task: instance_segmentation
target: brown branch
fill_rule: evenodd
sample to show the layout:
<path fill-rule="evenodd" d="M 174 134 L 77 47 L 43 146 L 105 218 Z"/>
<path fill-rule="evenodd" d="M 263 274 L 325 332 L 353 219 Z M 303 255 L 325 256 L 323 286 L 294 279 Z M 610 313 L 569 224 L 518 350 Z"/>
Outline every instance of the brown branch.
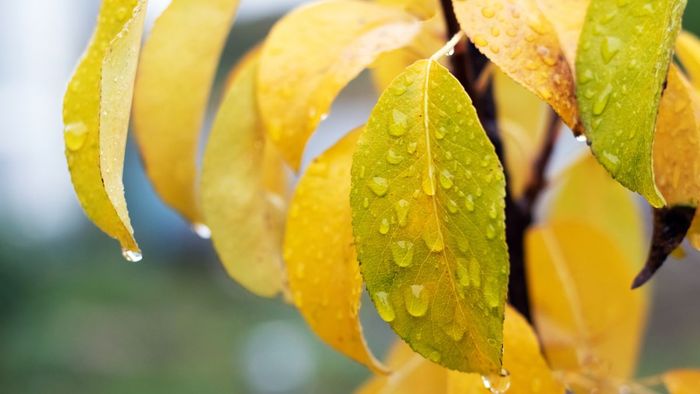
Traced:
<path fill-rule="evenodd" d="M 538 197 L 547 185 L 546 176 L 546 171 L 551 159 L 557 138 L 562 126 L 562 122 L 558 115 L 550 108 L 544 144 L 541 149 L 536 159 L 533 164 L 533 172 L 529 181 L 525 188 L 521 203 L 524 209 L 532 211 Z"/>

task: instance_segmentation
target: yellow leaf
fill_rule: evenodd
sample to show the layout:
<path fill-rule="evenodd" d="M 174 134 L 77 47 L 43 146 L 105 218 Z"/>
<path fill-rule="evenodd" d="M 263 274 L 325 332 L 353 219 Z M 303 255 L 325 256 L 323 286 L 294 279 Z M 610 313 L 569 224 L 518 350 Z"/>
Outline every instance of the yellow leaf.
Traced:
<path fill-rule="evenodd" d="M 586 155 L 566 170 L 561 176 L 561 182 L 554 187 L 551 203 L 547 204 L 545 220 L 552 221 L 567 221 L 583 223 L 593 227 L 610 238 L 621 250 L 636 271 L 646 259 L 647 245 L 644 220 L 640 207 L 633 194 L 614 181 L 589 152 Z"/>
<path fill-rule="evenodd" d="M 369 292 L 382 318 L 420 354 L 452 369 L 487 373 L 500 370 L 503 316 L 509 267 L 504 228 L 504 202 L 505 188 L 503 172 L 493 147 L 482 129 L 471 101 L 460 84 L 443 66 L 432 60 L 422 60 L 407 68 L 381 96 L 360 139 L 353 161 L 351 199 L 354 233 L 363 275 Z"/>
<path fill-rule="evenodd" d="M 63 117 L 65 128 L 64 135 L 67 161 L 76 193 L 85 212 L 100 229 L 120 242 L 125 258 L 134 261 L 141 260 L 140 251 L 134 238 L 124 196 L 122 177 L 124 157 L 134 78 L 142 33 L 146 0 L 129 0 L 125 1 L 105 0 L 101 6 L 97 25 L 89 46 L 71 80 L 64 98 Z"/>
<path fill-rule="evenodd" d="M 504 0 L 456 0 L 453 4 L 456 15 L 462 28 L 480 51 L 512 78 L 552 106 L 566 124 L 573 129 L 578 129 L 578 117 L 572 72 L 563 55 L 555 30 L 540 10 L 535 0 L 521 0 L 516 2 Z"/>
<path fill-rule="evenodd" d="M 571 68 L 575 68 L 575 63 L 578 44 L 581 31 L 585 18 L 587 10 L 591 0 L 537 0 L 539 7 L 550 22 L 557 33 L 562 50 Z"/>
<path fill-rule="evenodd" d="M 401 7 L 406 11 L 424 19 L 430 18 L 436 15 L 437 11 L 437 0 L 376 0 L 376 3 Z"/>
<path fill-rule="evenodd" d="M 553 369 L 566 371 L 584 376 L 600 387 L 608 387 L 616 381 L 630 377 L 634 372 L 644 325 L 648 301 L 646 293 L 630 290 L 628 284 L 637 272 L 627 257 L 614 241 L 594 227 L 575 222 L 559 221 L 530 229 L 526 240 L 528 279 L 535 320 L 549 362 Z"/>
<path fill-rule="evenodd" d="M 365 342 L 358 313 L 362 291 L 362 280 L 352 237 L 351 216 L 348 196 L 350 192 L 350 173 L 353 154 L 361 128 L 350 133 L 334 146 L 313 161 L 299 182 L 290 208 L 284 244 L 284 256 L 289 274 L 289 284 L 297 307 L 313 330 L 326 342 L 337 350 L 377 372 L 382 373 L 385 369 L 372 355 Z"/>
<path fill-rule="evenodd" d="M 550 117 L 550 108 L 538 98 L 502 72 L 498 71 L 494 74 L 494 95 L 497 107 L 498 121 L 505 150 L 505 161 L 509 174 L 509 186 L 515 199 L 522 196 L 525 188 L 532 176 L 532 169 L 543 145 Z"/>
<path fill-rule="evenodd" d="M 236 68 L 231 86 L 224 99 L 214 122 L 204 155 L 201 183 L 202 208 L 206 222 L 210 227 L 214 245 L 229 275 L 255 294 L 274 297 L 283 287 L 284 275 L 281 256 L 282 239 L 286 209 L 287 182 L 281 158 L 270 144 L 266 143 L 255 100 L 255 81 L 258 56 L 250 55 Z"/>
<path fill-rule="evenodd" d="M 592 0 L 581 35 L 581 42 L 587 43 L 579 48 L 576 64 L 577 80 L 577 96 L 587 138 L 595 156 L 614 178 L 627 188 L 642 195 L 655 207 L 664 206 L 664 200 L 655 184 L 652 157 L 654 132 L 662 88 L 672 56 L 673 45 L 679 31 L 686 0 L 659 0 L 652 2 L 633 0 L 621 6 L 615 1 L 603 0 Z"/>
<path fill-rule="evenodd" d="M 654 143 L 654 167 L 657 185 L 662 194 L 669 205 L 684 205 L 697 206 L 700 195 L 700 132 L 700 101 L 692 87 L 676 66 L 672 65 L 669 71 L 665 89 L 661 99 Z"/>
<path fill-rule="evenodd" d="M 134 103 L 134 126 L 146 172 L 161 198 L 194 225 L 193 229 L 202 228 L 202 217 L 195 185 L 197 181 L 197 154 L 202 122 L 220 55 L 238 6 L 239 0 L 174 0 L 157 20 L 145 45 L 139 66 Z"/>
<path fill-rule="evenodd" d="M 694 394 L 698 392 L 698 388 L 700 388 L 700 370 L 673 370 L 675 371 L 666 372 L 663 377 L 663 380 L 670 394 Z"/>
<path fill-rule="evenodd" d="M 482 394 L 486 392 L 484 382 L 479 374 L 467 374 L 448 370 L 429 361 L 412 352 L 410 348 L 402 342 L 397 342 L 392 349 L 388 361 L 389 366 L 397 372 L 385 377 L 374 377 L 359 390 L 358 394 L 434 394 L 438 393 L 457 394 Z M 497 380 L 491 376 L 487 382 L 501 388 L 508 386 L 507 394 L 529 394 L 533 393 L 546 394 L 560 394 L 564 392 L 563 386 L 555 380 L 541 353 L 536 335 L 525 319 L 510 307 L 506 307 L 504 328 L 504 368 L 508 371 L 508 377 Z"/>
<path fill-rule="evenodd" d="M 327 114 L 333 101 L 341 89 L 381 54 L 407 45 L 420 30 L 421 24 L 415 17 L 395 7 L 353 0 L 336 0 L 311 4 L 300 8 L 287 15 L 276 24 L 268 36 L 262 50 L 258 83 L 258 99 L 262 116 L 271 139 L 285 159 L 294 169 L 298 169 L 306 142 L 319 123 Z"/>
<path fill-rule="evenodd" d="M 692 80 L 695 89 L 700 89 L 700 41 L 696 36 L 691 33 L 683 30 L 679 35 L 676 44 L 676 53 Z"/>

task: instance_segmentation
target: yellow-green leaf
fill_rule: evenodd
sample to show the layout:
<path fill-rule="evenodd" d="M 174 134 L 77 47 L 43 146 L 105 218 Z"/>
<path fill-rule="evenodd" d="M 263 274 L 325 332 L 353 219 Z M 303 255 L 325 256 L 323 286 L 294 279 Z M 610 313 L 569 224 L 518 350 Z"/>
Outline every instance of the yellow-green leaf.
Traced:
<path fill-rule="evenodd" d="M 120 242 L 125 259 L 140 260 L 140 251 L 134 238 L 124 196 L 122 177 L 124 157 L 134 80 L 143 27 L 146 0 L 104 0 L 100 9 L 97 26 L 89 45 L 69 84 L 64 99 L 63 115 L 66 156 L 74 187 L 81 204 L 89 218 L 103 231 Z"/>
<path fill-rule="evenodd" d="M 240 0 L 174 0 L 157 20 L 145 45 L 139 66 L 134 103 L 134 126 L 146 172 L 161 198 L 194 225 L 195 229 L 200 228 L 203 219 L 196 190 L 197 174 L 197 154 L 202 122 L 220 55 Z"/>
<path fill-rule="evenodd" d="M 535 320 L 548 361 L 553 369 L 585 376 L 598 388 L 607 387 L 617 381 L 629 378 L 634 372 L 644 325 L 648 301 L 646 292 L 630 291 L 628 284 L 637 272 L 626 255 L 617 245 L 614 240 L 594 227 L 582 223 L 567 221 L 557 221 L 533 228 L 529 231 L 526 241 L 528 279 Z"/>
<path fill-rule="evenodd" d="M 544 14 L 551 23 L 556 31 L 564 54 L 572 70 L 575 66 L 576 55 L 581 31 L 585 18 L 587 9 L 590 4 L 591 0 L 537 0 L 537 3 Z"/>
<path fill-rule="evenodd" d="M 253 293 L 264 296 L 274 296 L 283 289 L 284 275 L 281 250 L 286 208 L 287 182 L 282 161 L 275 149 L 266 142 L 255 100 L 255 86 L 257 59 L 256 55 L 251 55 L 235 70 L 231 86 L 224 99 L 214 122 L 204 155 L 201 183 L 202 208 L 206 222 L 210 227 L 213 243 L 229 275 Z"/>
<path fill-rule="evenodd" d="M 675 370 L 665 373 L 663 377 L 664 383 L 670 394 L 696 394 L 700 385 L 700 370 L 693 370 L 688 369 L 684 370 Z"/>
<path fill-rule="evenodd" d="M 573 74 L 563 55 L 555 30 L 539 8 L 535 0 L 455 0 L 453 4 L 456 15 L 462 28 L 480 51 L 512 78 L 552 106 L 566 124 L 575 129 L 579 129 L 576 101 L 574 94 Z"/>
<path fill-rule="evenodd" d="M 532 176 L 533 167 L 543 145 L 550 116 L 550 108 L 538 98 L 502 72 L 495 71 L 493 88 L 497 107 L 498 121 L 505 150 L 505 164 L 508 169 L 509 177 L 509 186 L 515 199 L 522 196 L 525 188 Z"/>
<path fill-rule="evenodd" d="M 679 35 L 676 42 L 676 53 L 691 78 L 695 89 L 700 89 L 700 41 L 696 36 L 691 33 L 683 30 Z"/>
<path fill-rule="evenodd" d="M 579 47 L 576 64 L 577 82 L 577 96 L 586 134 L 594 154 L 613 177 L 626 187 L 642 195 L 655 207 L 664 206 L 664 200 L 655 184 L 652 157 L 652 148 L 657 115 L 663 85 L 672 56 L 672 49 L 679 31 L 686 0 L 661 0 L 650 2 L 643 0 L 632 0 L 621 2 L 605 0 L 592 0 L 581 35 L 583 45 Z"/>
<path fill-rule="evenodd" d="M 504 200 L 505 188 L 503 172 L 493 147 L 483 131 L 469 97 L 448 70 L 433 60 L 422 60 L 406 69 L 381 96 L 360 139 L 353 162 L 351 200 L 354 233 L 363 275 L 369 292 L 382 318 L 420 354 L 453 369 L 486 373 L 500 370 L 503 316 L 509 267 L 504 228 Z"/>
<path fill-rule="evenodd" d="M 333 101 L 342 88 L 376 59 L 379 54 L 408 45 L 420 29 L 421 24 L 416 17 L 395 7 L 353 0 L 336 0 L 317 3 L 301 7 L 282 18 L 274 27 L 268 36 L 262 50 L 259 76 L 258 97 L 261 113 L 271 139 L 285 159 L 294 169 L 298 169 L 306 142 L 328 112 Z"/>
<path fill-rule="evenodd" d="M 437 0 L 376 0 L 377 3 L 386 5 L 390 5 L 398 7 L 402 7 L 406 11 L 425 19 L 435 16 L 438 12 L 437 7 Z"/>
<path fill-rule="evenodd" d="M 298 184 L 288 215 L 284 245 L 284 257 L 289 275 L 289 285 L 297 307 L 313 330 L 327 343 L 337 350 L 377 372 L 382 373 L 385 369 L 372 355 L 364 339 L 358 312 L 363 286 L 352 235 L 350 206 L 348 196 L 350 192 L 350 176 L 352 157 L 361 128 L 352 132 L 312 162 Z"/>
<path fill-rule="evenodd" d="M 560 176 L 560 180 L 554 187 L 551 202 L 547 204 L 544 219 L 550 221 L 567 221 L 583 223 L 594 228 L 608 237 L 624 252 L 627 259 L 637 271 L 646 259 L 647 245 L 644 220 L 641 209 L 633 194 L 614 181 L 589 152 L 586 155 L 568 168 Z"/>

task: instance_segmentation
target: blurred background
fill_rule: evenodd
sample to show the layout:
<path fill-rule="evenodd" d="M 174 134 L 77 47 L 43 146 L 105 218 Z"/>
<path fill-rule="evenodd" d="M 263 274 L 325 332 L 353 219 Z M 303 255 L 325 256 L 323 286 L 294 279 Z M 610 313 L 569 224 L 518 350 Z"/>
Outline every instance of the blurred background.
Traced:
<path fill-rule="evenodd" d="M 186 224 L 159 201 L 144 176 L 134 145 L 128 144 L 124 184 L 135 232 L 144 253 L 144 260 L 136 264 L 124 262 L 116 242 L 99 232 L 84 216 L 73 193 L 63 154 L 61 104 L 66 83 L 91 34 L 100 1 L 96 0 L 1 0 L 0 5 L 0 185 L 0 393 L 152 392 L 156 393 L 348 393 L 370 375 L 368 371 L 334 352 L 314 337 L 296 311 L 279 300 L 260 299 L 249 294 L 226 277 L 209 242 L 196 237 Z M 638 375 L 653 375 L 670 368 L 700 366 L 700 311 L 695 301 L 700 295 L 700 257 L 693 253 L 684 260 L 670 260 L 655 279 L 653 305 Z M 302 0 L 243 0 L 239 16 L 226 47 L 212 100 L 215 107 L 223 75 L 245 50 L 261 40 L 277 18 Z M 365 74 L 341 94 L 332 114 L 311 142 L 305 161 L 331 144 L 339 135 L 366 120 L 375 99 L 374 90 Z M 391 332 L 370 308 L 363 308 L 363 318 L 370 345 L 382 356 L 393 338 Z M 700 33 L 700 0 L 689 0 L 684 28 Z M 169 0 L 150 0 L 147 26 L 167 5 Z"/>

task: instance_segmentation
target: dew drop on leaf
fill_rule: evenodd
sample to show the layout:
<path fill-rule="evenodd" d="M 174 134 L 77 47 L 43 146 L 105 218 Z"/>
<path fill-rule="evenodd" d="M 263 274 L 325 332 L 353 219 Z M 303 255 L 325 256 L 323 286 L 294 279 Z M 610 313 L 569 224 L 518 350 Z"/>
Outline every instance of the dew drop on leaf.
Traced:
<path fill-rule="evenodd" d="M 88 134 L 88 130 L 86 126 L 83 122 L 69 123 L 65 127 L 64 137 L 66 146 L 69 150 L 74 151 L 80 150 L 83 146 L 87 138 Z"/>
<path fill-rule="evenodd" d="M 427 311 L 429 303 L 428 295 L 423 285 L 411 285 L 406 288 L 404 295 L 404 299 L 407 312 L 414 317 L 420 317 L 425 315 Z"/>
<path fill-rule="evenodd" d="M 391 249 L 394 263 L 400 267 L 407 267 L 411 265 L 413 261 L 413 256 L 414 252 L 413 250 L 414 246 L 413 242 L 405 240 L 401 240 L 393 243 L 392 242 Z"/>
<path fill-rule="evenodd" d="M 407 125 L 408 119 L 406 115 L 402 112 L 396 109 L 394 109 L 392 113 L 392 121 L 389 127 L 389 134 L 393 136 L 397 137 L 401 136 L 406 133 L 407 129 Z"/>
<path fill-rule="evenodd" d="M 439 176 L 439 180 L 441 187 L 445 189 L 451 189 L 454 183 L 453 180 L 454 177 L 450 171 L 446 169 L 444 169 L 440 172 Z"/>
<path fill-rule="evenodd" d="M 600 94 L 598 96 L 596 100 L 593 105 L 592 111 L 594 115 L 601 115 L 605 110 L 608 104 L 613 88 L 611 84 L 607 84 Z"/>
<path fill-rule="evenodd" d="M 384 235 L 388 233 L 390 229 L 390 224 L 388 220 L 389 219 L 383 218 L 380 223 L 378 231 L 382 234 Z"/>
<path fill-rule="evenodd" d="M 391 164 L 398 164 L 402 162 L 404 158 L 404 157 L 400 155 L 392 148 L 390 148 L 387 152 L 386 157 L 386 161 Z"/>
<path fill-rule="evenodd" d="M 142 254 L 136 251 L 131 250 L 127 249 L 122 249 L 122 255 L 124 259 L 130 262 L 138 262 L 142 260 Z"/>
<path fill-rule="evenodd" d="M 379 177 L 373 177 L 371 181 L 369 182 L 369 186 L 373 193 L 379 197 L 383 197 L 387 193 L 389 186 L 388 182 L 385 178 Z"/>
<path fill-rule="evenodd" d="M 603 59 L 606 64 L 610 62 L 620 50 L 623 46 L 623 42 L 617 37 L 610 36 L 605 38 L 601 46 L 601 55 Z"/>
<path fill-rule="evenodd" d="M 394 207 L 397 217 L 399 225 L 403 227 L 406 225 L 409 207 L 409 203 L 405 199 L 401 199 L 395 203 Z"/>
<path fill-rule="evenodd" d="M 389 295 L 385 292 L 381 291 L 374 294 L 374 301 L 377 311 L 379 315 L 384 321 L 389 322 L 393 321 L 395 318 L 395 312 L 389 300 Z"/>
<path fill-rule="evenodd" d="M 485 388 L 489 390 L 492 394 L 503 394 L 507 392 L 510 387 L 511 383 L 510 378 L 510 373 L 506 369 L 502 369 L 499 374 L 486 375 L 482 375 L 482 382 Z"/>

